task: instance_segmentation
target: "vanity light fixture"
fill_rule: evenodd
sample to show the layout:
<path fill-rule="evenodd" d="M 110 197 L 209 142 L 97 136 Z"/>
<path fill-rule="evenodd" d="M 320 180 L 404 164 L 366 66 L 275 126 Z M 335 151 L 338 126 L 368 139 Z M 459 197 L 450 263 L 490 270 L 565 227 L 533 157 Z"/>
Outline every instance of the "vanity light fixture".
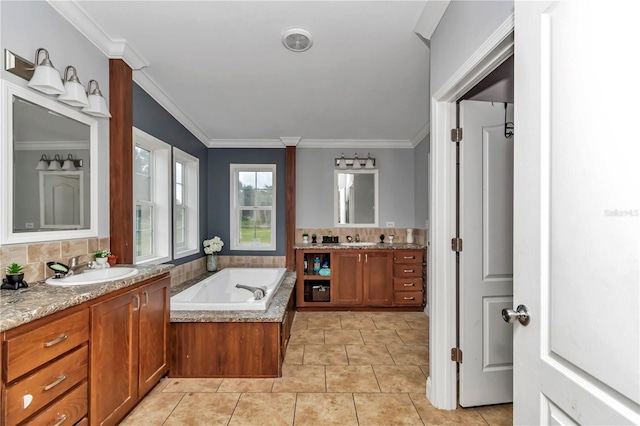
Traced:
<path fill-rule="evenodd" d="M 49 58 L 49 54 L 47 50 L 43 48 L 39 48 L 36 52 L 35 61 L 37 65 L 41 52 L 44 52 L 44 59 L 35 68 L 33 75 L 28 83 L 28 87 L 50 95 L 59 95 L 65 93 L 65 88 L 60 77 L 60 73 L 54 68 L 52 63 Z"/>
<path fill-rule="evenodd" d="M 370 169 L 375 169 L 376 159 L 371 157 L 370 153 L 368 153 L 367 160 L 359 159 L 356 152 L 354 158 L 345 158 L 343 153 L 340 158 L 335 158 L 335 166 L 339 169 L 346 169 L 350 168 L 355 169 L 363 169 L 361 168 Z"/>
<path fill-rule="evenodd" d="M 82 108 L 82 111 L 88 114 L 98 117 L 102 117 L 111 118 L 111 115 L 105 99 L 99 89 L 98 81 L 94 80 L 90 80 L 87 87 L 87 92 L 88 96 L 89 106 Z M 95 88 L 92 92 L 92 83 L 95 83 Z"/>
<path fill-rule="evenodd" d="M 70 65 L 65 68 L 64 77 L 64 87 L 67 92 L 58 96 L 58 100 L 74 107 L 88 107 L 89 103 L 86 92 L 79 79 L 75 67 Z M 73 73 L 69 76 L 70 70 Z"/>
<path fill-rule="evenodd" d="M 42 155 L 36 166 L 36 170 L 75 170 L 78 168 L 83 166 L 83 159 L 75 159 L 72 154 L 68 154 L 67 159 L 62 159 L 60 155 L 56 154 L 53 159 L 47 157 L 46 154 L 42 154 Z"/>
<path fill-rule="evenodd" d="M 353 162 L 353 164 L 352 168 L 355 169 L 361 169 L 362 167 L 362 166 L 358 157 L 357 153 L 356 152 Z"/>
<path fill-rule="evenodd" d="M 374 167 L 374 161 L 371 157 L 369 152 L 367 158 L 365 165 L 365 169 L 373 169 Z"/>
<path fill-rule="evenodd" d="M 341 157 L 338 161 L 338 168 L 341 169 L 346 169 L 347 167 L 346 158 L 345 160 L 344 153 L 342 153 Z"/>

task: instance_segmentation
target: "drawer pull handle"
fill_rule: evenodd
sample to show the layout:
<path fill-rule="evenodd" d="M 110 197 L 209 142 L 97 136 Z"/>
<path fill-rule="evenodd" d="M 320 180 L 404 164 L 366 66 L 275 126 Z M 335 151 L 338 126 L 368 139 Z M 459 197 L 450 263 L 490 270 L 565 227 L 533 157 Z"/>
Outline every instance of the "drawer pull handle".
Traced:
<path fill-rule="evenodd" d="M 66 333 L 61 335 L 55 339 L 49 342 L 44 343 L 44 347 L 48 348 L 49 347 L 53 346 L 67 339 L 68 337 L 68 335 Z"/>
<path fill-rule="evenodd" d="M 411 296 L 412 297 L 406 297 L 405 295 L 404 300 L 415 300 L 415 297 Z"/>
<path fill-rule="evenodd" d="M 140 310 L 141 304 L 140 297 L 137 293 L 134 297 L 135 301 L 136 299 L 136 304 L 133 308 L 133 311 L 136 312 Z"/>
<path fill-rule="evenodd" d="M 405 268 L 404 273 L 413 273 L 416 271 L 413 269 L 406 269 Z"/>
<path fill-rule="evenodd" d="M 59 376 L 56 380 L 48 385 L 44 386 L 44 391 L 47 391 L 55 387 L 65 380 L 68 377 L 64 374 L 60 376 Z"/>
<path fill-rule="evenodd" d="M 411 287 L 415 286 L 415 283 L 411 282 L 413 283 L 404 283 L 404 287 Z"/>
<path fill-rule="evenodd" d="M 143 305 L 141 306 L 145 307 L 148 306 L 149 302 L 149 296 L 147 291 L 145 291 L 143 292 L 144 300 Z"/>
<path fill-rule="evenodd" d="M 404 256 L 404 259 L 415 259 L 415 256 Z"/>
<path fill-rule="evenodd" d="M 62 414 L 59 419 L 53 426 L 59 426 L 63 424 L 67 419 L 67 418 L 66 414 Z"/>

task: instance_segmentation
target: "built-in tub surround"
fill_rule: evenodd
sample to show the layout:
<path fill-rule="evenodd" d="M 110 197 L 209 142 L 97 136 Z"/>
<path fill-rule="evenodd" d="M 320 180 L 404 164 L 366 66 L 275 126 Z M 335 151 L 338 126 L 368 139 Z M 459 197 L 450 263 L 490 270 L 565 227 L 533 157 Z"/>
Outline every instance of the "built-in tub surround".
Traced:
<path fill-rule="evenodd" d="M 301 234 L 306 233 L 309 235 L 309 242 L 311 242 L 311 235 L 316 233 L 318 243 L 322 243 L 322 236 L 328 236 L 330 232 L 332 236 L 338 236 L 341 243 L 346 241 L 348 235 L 353 236 L 357 233 L 362 241 L 373 242 L 379 242 L 381 233 L 385 235 L 385 243 L 389 242 L 387 237 L 394 234 L 394 243 L 405 243 L 407 235 L 407 228 L 362 228 L 354 227 L 344 228 L 296 228 L 295 239 L 296 243 L 302 243 L 303 239 Z M 413 233 L 414 243 L 420 245 L 426 245 L 427 229 L 413 228 Z"/>
<path fill-rule="evenodd" d="M 37 242 L 25 244 L 7 245 L 0 247 L 0 266 L 3 270 L 9 265 L 15 262 L 23 266 L 25 274 L 24 280 L 30 283 L 43 280 L 52 276 L 52 272 L 45 264 L 50 261 L 57 261 L 66 264 L 71 257 L 79 256 L 79 264 L 93 260 L 93 253 L 98 250 L 103 249 L 109 250 L 110 244 L 110 239 L 106 237 L 104 238 L 95 238 L 68 240 L 45 242 Z"/>
<path fill-rule="evenodd" d="M 171 310 L 208 310 L 212 311 L 231 310 L 258 310 L 265 311 L 268 307 L 272 298 L 277 291 L 286 272 L 286 268 L 226 268 L 221 271 L 206 278 L 197 284 L 171 297 Z M 263 297 L 257 299 L 253 293 L 244 288 L 238 288 L 237 284 L 248 287 L 264 289 Z"/>

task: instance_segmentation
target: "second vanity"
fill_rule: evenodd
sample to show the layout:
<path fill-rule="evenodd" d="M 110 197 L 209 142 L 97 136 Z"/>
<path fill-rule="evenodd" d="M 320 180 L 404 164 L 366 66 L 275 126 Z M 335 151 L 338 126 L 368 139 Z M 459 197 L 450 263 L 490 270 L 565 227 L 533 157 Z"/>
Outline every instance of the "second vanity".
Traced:
<path fill-rule="evenodd" d="M 377 244 L 362 246 L 351 246 L 340 244 L 302 244 L 295 244 L 297 277 L 296 292 L 296 305 L 298 309 L 357 309 L 422 310 L 426 301 L 426 250 L 423 245 L 402 243 L 396 244 Z M 328 271 L 321 271 L 328 263 Z"/>

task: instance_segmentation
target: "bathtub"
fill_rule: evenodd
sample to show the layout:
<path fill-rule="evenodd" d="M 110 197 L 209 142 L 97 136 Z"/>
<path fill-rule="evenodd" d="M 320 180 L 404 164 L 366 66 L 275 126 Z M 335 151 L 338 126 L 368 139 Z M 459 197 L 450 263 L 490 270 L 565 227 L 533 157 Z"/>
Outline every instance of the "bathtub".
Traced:
<path fill-rule="evenodd" d="M 222 310 L 226 311 L 235 310 L 266 310 L 273 296 L 277 290 L 285 275 L 286 268 L 226 268 L 189 288 L 171 297 L 171 310 L 208 310 L 215 311 Z M 254 295 L 249 291 L 235 287 L 236 283 L 255 287 L 266 286 L 267 290 L 265 297 L 259 300 L 255 300 Z"/>

